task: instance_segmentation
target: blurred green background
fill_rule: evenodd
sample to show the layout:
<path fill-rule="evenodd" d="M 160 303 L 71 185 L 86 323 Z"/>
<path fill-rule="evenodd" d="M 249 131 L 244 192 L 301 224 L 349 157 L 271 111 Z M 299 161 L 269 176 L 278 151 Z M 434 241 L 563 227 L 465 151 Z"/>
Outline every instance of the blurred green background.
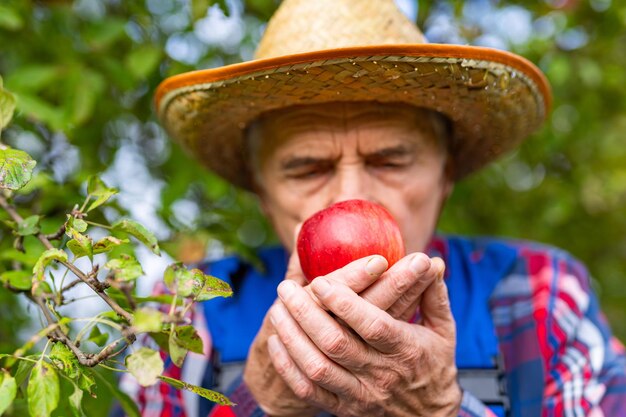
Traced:
<path fill-rule="evenodd" d="M 157 85 L 164 77 L 194 69 L 209 68 L 250 59 L 267 20 L 280 2 L 273 0 L 144 0 L 3 0 L 0 4 L 0 72 L 6 88 L 18 95 L 18 110 L 12 126 L 3 133 L 3 141 L 30 154 L 39 161 L 36 179 L 19 202 L 47 216 L 48 222 L 63 222 L 65 212 L 85 196 L 80 184 L 92 173 L 102 172 L 109 185 L 120 188 L 119 211 L 126 211 L 157 233 L 172 256 L 187 261 L 235 250 L 249 257 L 255 248 L 275 239 L 257 209 L 254 197 L 237 191 L 186 158 L 155 122 L 151 98 Z M 626 3 L 608 0 L 486 1 L 427 1 L 397 0 L 405 12 L 419 24 L 431 42 L 447 42 L 497 47 L 520 53 L 538 65 L 548 75 L 555 97 L 554 108 L 544 128 L 515 152 L 458 185 L 441 221 L 442 231 L 466 234 L 485 234 L 537 240 L 565 248 L 588 265 L 604 309 L 617 335 L 626 341 L 626 153 Z M 15 296 L 0 288 L 0 352 L 8 352 L 26 337 L 29 314 Z M 0 234 L 0 270 L 10 269 L 12 237 L 3 230 Z"/>

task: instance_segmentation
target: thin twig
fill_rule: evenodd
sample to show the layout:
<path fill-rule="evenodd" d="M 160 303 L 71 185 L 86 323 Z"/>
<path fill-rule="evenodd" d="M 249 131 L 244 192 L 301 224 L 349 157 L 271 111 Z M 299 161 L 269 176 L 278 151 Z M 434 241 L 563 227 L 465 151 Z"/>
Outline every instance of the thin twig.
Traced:
<path fill-rule="evenodd" d="M 66 223 L 62 223 L 64 224 L 54 233 L 45 235 L 45 238 L 52 241 L 53 240 L 59 240 L 62 238 L 66 231 Z"/>
<path fill-rule="evenodd" d="M 107 286 L 100 282 L 94 277 L 92 278 L 86 275 L 72 263 L 63 261 L 58 261 L 72 272 L 78 278 L 85 283 L 105 301 L 110 306 L 113 311 L 130 323 L 132 319 L 132 315 L 125 310 L 104 292 Z M 23 219 L 4 197 L 0 195 L 0 206 L 18 223 L 24 220 Z M 38 233 L 37 237 L 47 249 L 53 249 L 54 247 L 43 233 Z"/>

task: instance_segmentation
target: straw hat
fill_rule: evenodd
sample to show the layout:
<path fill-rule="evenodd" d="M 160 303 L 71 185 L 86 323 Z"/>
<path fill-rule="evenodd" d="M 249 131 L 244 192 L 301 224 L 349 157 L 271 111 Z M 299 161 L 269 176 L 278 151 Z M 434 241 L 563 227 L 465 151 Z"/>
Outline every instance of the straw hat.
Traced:
<path fill-rule="evenodd" d="M 456 45 L 428 44 L 416 26 L 389 0 L 284 0 L 269 23 L 256 53 L 255 60 L 223 67 L 186 73 L 166 79 L 158 88 L 155 99 L 158 115 L 169 134 L 207 167 L 236 185 L 251 189 L 251 177 L 246 163 L 244 133 L 247 126 L 264 112 L 295 105 L 342 101 L 402 102 L 439 111 L 453 121 L 453 155 L 457 180 L 476 170 L 518 144 L 541 125 L 549 109 L 551 96 L 547 80 L 538 68 L 522 57 L 495 49 Z"/>

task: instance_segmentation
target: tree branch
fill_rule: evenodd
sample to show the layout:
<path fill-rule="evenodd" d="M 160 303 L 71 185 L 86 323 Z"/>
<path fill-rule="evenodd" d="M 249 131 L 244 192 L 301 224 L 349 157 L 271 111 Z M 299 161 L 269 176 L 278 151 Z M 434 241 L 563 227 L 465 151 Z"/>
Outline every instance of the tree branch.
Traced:
<path fill-rule="evenodd" d="M 109 305 L 113 311 L 130 323 L 132 319 L 132 315 L 125 310 L 103 291 L 107 288 L 101 282 L 97 280 L 95 276 L 91 277 L 86 275 L 79 269 L 71 263 L 63 261 L 58 261 L 61 263 L 73 273 L 78 278 L 87 285 L 95 292 L 99 295 L 101 299 Z M 0 195 L 0 205 L 10 216 L 14 220 L 18 223 L 23 221 L 23 219 L 15 209 L 14 207 L 9 204 L 5 197 Z M 46 249 L 53 249 L 54 247 L 46 236 L 45 234 L 40 233 L 36 235 Z"/>

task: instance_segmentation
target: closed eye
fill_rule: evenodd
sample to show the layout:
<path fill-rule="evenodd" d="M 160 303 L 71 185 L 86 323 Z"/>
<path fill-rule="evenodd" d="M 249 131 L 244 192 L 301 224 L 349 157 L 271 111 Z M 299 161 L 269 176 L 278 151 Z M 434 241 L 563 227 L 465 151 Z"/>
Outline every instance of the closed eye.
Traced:
<path fill-rule="evenodd" d="M 294 179 L 313 179 L 328 173 L 334 169 L 334 162 L 330 160 L 306 157 L 302 158 L 296 158 L 290 159 L 284 162 L 281 167 L 284 174 L 287 178 Z"/>

